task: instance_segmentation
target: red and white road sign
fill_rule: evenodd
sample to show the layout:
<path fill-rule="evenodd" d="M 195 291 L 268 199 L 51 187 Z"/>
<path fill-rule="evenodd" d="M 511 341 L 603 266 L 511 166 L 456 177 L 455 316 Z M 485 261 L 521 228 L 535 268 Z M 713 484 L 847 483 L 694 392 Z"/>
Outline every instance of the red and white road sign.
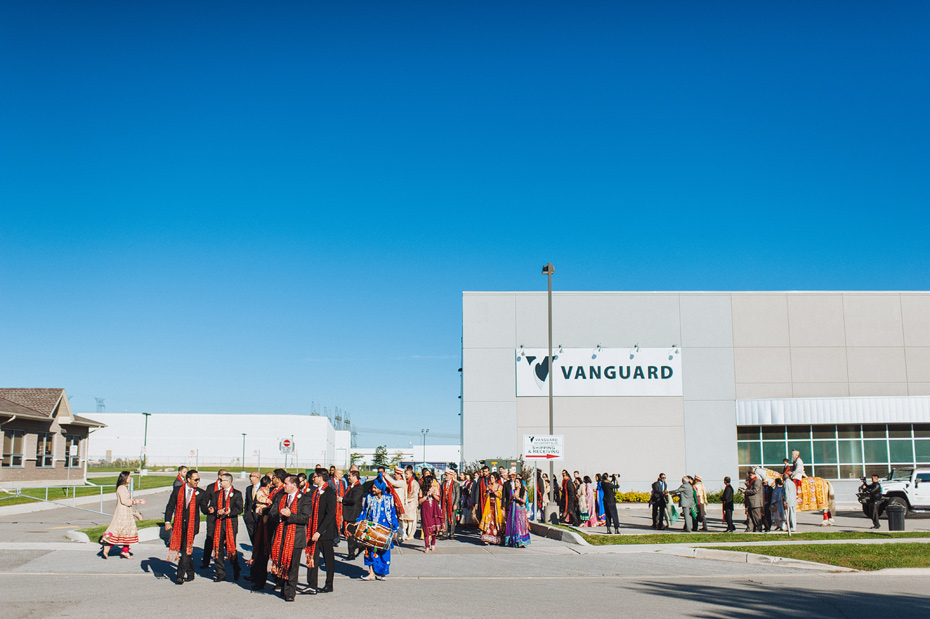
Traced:
<path fill-rule="evenodd" d="M 191 449 L 189 452 L 189 456 L 193 458 L 194 457 L 196 457 L 197 453 L 197 452 L 195 449 Z"/>
<path fill-rule="evenodd" d="M 523 455 L 525 459 L 532 460 L 564 460 L 564 435 L 524 435 Z"/>
<path fill-rule="evenodd" d="M 292 443 L 291 442 L 289 439 L 286 439 L 282 441 L 282 443 L 283 447 L 288 448 L 290 448 Z"/>

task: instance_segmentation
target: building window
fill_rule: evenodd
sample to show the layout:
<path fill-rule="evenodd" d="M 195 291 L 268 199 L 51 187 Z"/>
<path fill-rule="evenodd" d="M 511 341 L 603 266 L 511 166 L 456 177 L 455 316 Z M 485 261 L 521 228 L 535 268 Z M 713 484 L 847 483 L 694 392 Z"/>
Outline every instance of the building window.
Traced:
<path fill-rule="evenodd" d="M 49 433 L 37 433 L 36 464 L 36 468 L 49 468 L 54 466 L 53 435 Z"/>
<path fill-rule="evenodd" d="M 791 451 L 798 450 L 805 464 L 807 474 L 832 479 L 855 479 L 874 472 L 883 477 L 892 469 L 930 463 L 930 424 L 844 424 L 840 425 L 758 426 L 742 426 L 737 428 L 738 454 L 741 475 L 752 467 L 762 466 L 781 472 L 781 457 L 790 457 Z"/>
<path fill-rule="evenodd" d="M 77 435 L 68 435 L 64 435 L 66 448 L 65 451 L 65 464 L 66 468 L 80 468 L 80 447 L 81 437 Z"/>
<path fill-rule="evenodd" d="M 19 468 L 23 466 L 23 454 L 24 432 L 20 430 L 6 430 L 3 435 L 3 446 L 2 467 Z"/>

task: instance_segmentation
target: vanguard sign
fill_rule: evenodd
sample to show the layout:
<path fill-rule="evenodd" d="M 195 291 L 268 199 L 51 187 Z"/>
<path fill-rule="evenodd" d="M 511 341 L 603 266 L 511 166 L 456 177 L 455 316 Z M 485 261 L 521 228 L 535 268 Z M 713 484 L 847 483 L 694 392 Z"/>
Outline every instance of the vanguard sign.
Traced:
<path fill-rule="evenodd" d="M 548 396 L 549 380 L 553 380 L 553 395 L 561 397 L 572 396 L 682 396 L 681 367 L 681 356 L 679 348 L 623 349 L 566 348 L 561 350 L 553 349 L 553 371 L 550 372 L 546 349 L 516 349 L 516 397 L 539 397 Z"/>

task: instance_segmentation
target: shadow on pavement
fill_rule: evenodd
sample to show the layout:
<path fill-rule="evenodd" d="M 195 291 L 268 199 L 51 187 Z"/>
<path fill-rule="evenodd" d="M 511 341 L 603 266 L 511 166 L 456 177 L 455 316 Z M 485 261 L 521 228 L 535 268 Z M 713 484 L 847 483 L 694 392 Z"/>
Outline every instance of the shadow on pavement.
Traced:
<path fill-rule="evenodd" d="M 930 599 L 916 594 L 896 594 L 871 591 L 832 591 L 799 589 L 797 584 L 780 588 L 760 583 L 752 583 L 748 585 L 687 587 L 671 583 L 642 582 L 637 586 L 641 592 L 664 598 L 675 598 L 701 605 L 717 605 L 720 611 L 694 611 L 693 617 L 725 617 L 737 619 L 752 619 L 786 617 L 797 619 L 822 619 L 826 617 L 879 617 L 893 614 L 916 617 L 927 616 L 930 611 Z"/>

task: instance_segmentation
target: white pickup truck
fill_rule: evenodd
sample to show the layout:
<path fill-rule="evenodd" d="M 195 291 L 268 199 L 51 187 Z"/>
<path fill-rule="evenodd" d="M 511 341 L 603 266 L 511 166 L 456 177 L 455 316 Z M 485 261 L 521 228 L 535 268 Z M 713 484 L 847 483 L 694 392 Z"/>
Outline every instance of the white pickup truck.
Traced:
<path fill-rule="evenodd" d="M 920 467 L 916 468 L 908 468 L 892 469 L 887 479 L 880 480 L 883 497 L 887 499 L 883 507 L 883 511 L 889 505 L 896 503 L 902 505 L 910 512 L 921 512 L 930 511 L 930 467 Z"/>

